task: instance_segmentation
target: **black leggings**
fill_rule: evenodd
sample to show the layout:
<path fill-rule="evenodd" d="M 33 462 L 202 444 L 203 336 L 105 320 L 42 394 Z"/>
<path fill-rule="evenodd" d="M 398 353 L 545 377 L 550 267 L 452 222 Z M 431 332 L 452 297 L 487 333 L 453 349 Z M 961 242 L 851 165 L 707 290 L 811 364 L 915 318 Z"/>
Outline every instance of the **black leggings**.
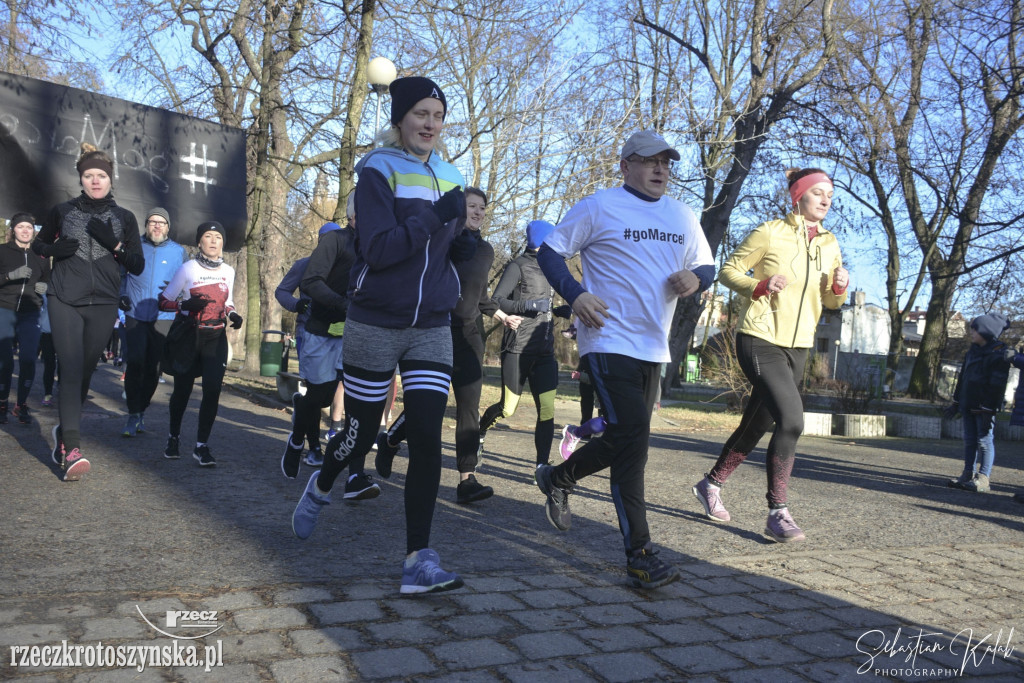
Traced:
<path fill-rule="evenodd" d="M 339 384 L 338 380 L 319 384 L 307 384 L 306 393 L 297 400 L 293 431 L 289 438 L 292 443 L 301 444 L 305 438 L 311 451 L 319 448 L 322 409 L 331 405 Z M 364 472 L 366 454 L 349 460 L 348 467 L 350 475 Z"/>
<path fill-rule="evenodd" d="M 57 368 L 57 364 L 52 333 L 42 333 L 40 337 L 39 350 L 43 365 L 43 373 L 42 380 L 44 396 L 49 396 L 53 394 L 54 379 Z"/>
<path fill-rule="evenodd" d="M 141 414 L 147 409 L 159 383 L 164 343 L 172 321 L 168 320 L 142 321 L 126 316 L 125 325 L 122 329 L 125 335 L 125 342 L 123 352 L 125 363 L 125 390 L 128 413 Z"/>
<path fill-rule="evenodd" d="M 627 556 L 645 547 L 651 540 L 646 514 L 645 489 L 645 470 L 648 457 L 650 422 L 660 376 L 660 365 L 617 354 L 591 353 L 587 357 L 595 390 L 607 413 L 607 428 L 600 437 L 595 437 L 573 453 L 568 460 L 554 468 L 551 481 L 559 488 L 571 489 L 583 478 L 608 468 L 612 497 Z"/>
<path fill-rule="evenodd" d="M 489 429 L 501 418 L 509 417 L 515 413 L 524 387 L 528 379 L 538 415 L 535 430 L 536 464 L 547 464 L 554 431 L 554 412 L 555 398 L 558 382 L 558 366 L 555 357 L 550 354 L 507 353 L 502 354 L 502 396 L 499 402 L 488 407 L 481 418 L 480 427 L 483 432 Z"/>
<path fill-rule="evenodd" d="M 53 341 L 60 367 L 61 390 L 58 396 L 58 409 L 63 443 L 67 451 L 80 447 L 81 408 L 87 397 L 92 375 L 109 338 L 117 315 L 116 303 L 74 306 L 65 303 L 55 296 L 49 296 L 48 305 Z"/>
<path fill-rule="evenodd" d="M 803 430 L 803 403 L 798 389 L 809 350 L 781 347 L 764 340 L 744 334 L 736 334 L 736 353 L 741 368 L 753 387 L 750 398 L 738 427 L 725 443 L 722 453 L 708 476 L 712 481 L 722 485 L 774 424 L 775 430 L 767 448 L 766 465 L 768 484 L 767 498 L 770 508 L 786 507 L 788 483 L 794 465 L 796 445 Z"/>
<path fill-rule="evenodd" d="M 197 332 L 198 336 L 197 358 L 190 373 L 174 376 L 174 386 L 170 401 L 170 435 L 179 436 L 183 417 L 197 376 L 202 376 L 202 398 L 199 411 L 196 443 L 207 443 L 217 415 L 221 390 L 227 362 L 227 342 L 225 328 L 211 329 L 200 328 Z"/>
<path fill-rule="evenodd" d="M 452 327 L 453 355 L 452 387 L 456 405 L 455 447 L 457 468 L 460 473 L 474 473 L 478 464 L 480 432 L 480 400 L 482 391 L 484 342 L 475 324 L 462 327 Z M 406 431 L 405 415 L 403 411 L 387 431 L 388 442 L 395 447 L 405 439 Z"/>

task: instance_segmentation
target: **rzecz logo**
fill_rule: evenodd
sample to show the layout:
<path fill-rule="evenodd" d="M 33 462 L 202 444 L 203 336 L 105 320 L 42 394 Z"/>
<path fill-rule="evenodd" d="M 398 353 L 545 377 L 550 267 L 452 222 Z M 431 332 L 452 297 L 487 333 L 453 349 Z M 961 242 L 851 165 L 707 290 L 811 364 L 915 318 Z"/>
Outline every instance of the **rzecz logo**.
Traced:
<path fill-rule="evenodd" d="M 218 625 L 218 611 L 198 611 L 168 610 L 165 614 L 165 626 L 167 630 L 163 630 L 147 618 L 136 604 L 136 609 L 147 624 L 159 633 L 168 637 L 187 640 L 204 638 L 223 628 L 223 624 Z M 197 630 L 202 632 L 194 636 Z"/>

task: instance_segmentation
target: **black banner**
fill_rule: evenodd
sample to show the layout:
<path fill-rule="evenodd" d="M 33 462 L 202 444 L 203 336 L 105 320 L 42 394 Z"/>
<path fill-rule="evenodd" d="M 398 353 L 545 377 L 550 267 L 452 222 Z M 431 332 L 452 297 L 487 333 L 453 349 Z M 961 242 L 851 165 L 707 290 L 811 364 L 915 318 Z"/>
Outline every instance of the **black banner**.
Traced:
<path fill-rule="evenodd" d="M 218 220 L 227 230 L 227 249 L 238 250 L 244 243 L 246 228 L 246 176 L 245 135 L 242 130 L 147 106 L 26 77 L 0 72 L 0 215 L 7 220 L 14 212 L 29 211 L 41 222 L 53 206 L 81 194 L 82 189 L 75 166 L 82 142 L 87 142 L 106 152 L 114 162 L 113 193 L 118 204 L 134 212 L 142 229 L 148 210 L 159 205 L 169 211 L 173 239 L 187 246 L 195 245 L 195 229 L 203 221 Z"/>

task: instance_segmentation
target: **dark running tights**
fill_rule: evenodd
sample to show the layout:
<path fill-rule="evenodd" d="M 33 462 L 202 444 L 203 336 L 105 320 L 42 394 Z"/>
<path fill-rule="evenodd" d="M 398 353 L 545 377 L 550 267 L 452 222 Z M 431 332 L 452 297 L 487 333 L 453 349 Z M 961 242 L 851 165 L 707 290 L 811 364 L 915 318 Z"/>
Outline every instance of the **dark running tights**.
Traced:
<path fill-rule="evenodd" d="M 197 359 L 198 371 L 202 378 L 202 398 L 199 411 L 196 443 L 207 443 L 217 415 L 221 390 L 227 361 L 227 341 L 224 329 L 199 329 Z M 170 401 L 170 435 L 180 436 L 182 420 L 194 386 L 196 370 L 191 373 L 174 376 L 174 386 Z"/>
<path fill-rule="evenodd" d="M 794 465 L 796 445 L 803 430 L 803 403 L 798 389 L 809 350 L 780 347 L 761 339 L 743 334 L 736 334 L 736 353 L 741 368 L 753 387 L 750 398 L 738 427 L 725 443 L 722 453 L 708 477 L 714 482 L 722 485 L 754 448 L 762 437 L 775 424 L 775 430 L 767 448 L 766 461 L 768 488 L 766 498 L 771 508 L 786 507 L 788 484 Z"/>
<path fill-rule="evenodd" d="M 404 421 L 409 449 L 409 458 L 404 495 L 407 541 L 407 554 L 428 547 L 434 508 L 439 487 L 441 470 L 441 433 L 451 369 L 450 365 L 419 360 L 401 360 L 399 364 L 403 381 Z M 372 371 L 346 365 L 344 370 L 346 419 L 344 426 L 328 443 L 323 467 L 316 483 L 320 491 L 330 491 L 337 477 L 351 460 L 365 457 L 375 442 L 389 389 L 393 371 Z"/>
<path fill-rule="evenodd" d="M 290 437 L 292 443 L 301 444 L 304 438 L 307 442 L 309 449 L 314 450 L 319 448 L 322 409 L 331 405 L 339 383 L 338 380 L 320 384 L 307 384 L 306 393 L 297 400 L 294 429 Z M 350 475 L 364 472 L 366 455 L 355 457 L 350 460 L 348 466 Z"/>
<path fill-rule="evenodd" d="M 82 407 L 88 395 L 91 378 L 109 338 L 117 315 L 117 305 L 113 303 L 78 306 L 68 305 L 55 296 L 49 296 L 48 307 L 53 341 L 60 368 L 61 390 L 58 395 L 58 408 L 63 443 L 67 451 L 80 447 L 80 431 Z"/>

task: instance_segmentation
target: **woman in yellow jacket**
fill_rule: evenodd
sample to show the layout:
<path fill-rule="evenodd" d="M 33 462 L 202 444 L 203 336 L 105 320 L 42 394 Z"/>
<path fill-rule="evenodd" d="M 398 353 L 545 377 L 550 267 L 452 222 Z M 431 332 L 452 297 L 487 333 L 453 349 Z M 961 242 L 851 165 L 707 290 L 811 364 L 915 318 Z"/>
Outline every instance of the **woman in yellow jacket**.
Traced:
<path fill-rule="evenodd" d="M 749 234 L 720 271 L 720 282 L 748 299 L 736 335 L 736 354 L 741 368 L 752 385 L 752 392 L 739 426 L 726 442 L 715 467 L 692 489 L 710 519 L 727 522 L 731 518 L 721 499 L 721 487 L 773 424 L 776 428 L 766 451 L 769 513 L 764 534 L 779 542 L 802 541 L 805 537 L 787 509 L 787 487 L 794 464 L 796 443 L 803 430 L 803 406 L 798 387 L 823 307 L 838 309 L 845 301 L 849 280 L 835 236 L 821 227 L 832 201 L 833 185 L 824 170 L 812 169 L 790 169 L 786 172 L 793 209 L 784 219 L 765 222 Z"/>

